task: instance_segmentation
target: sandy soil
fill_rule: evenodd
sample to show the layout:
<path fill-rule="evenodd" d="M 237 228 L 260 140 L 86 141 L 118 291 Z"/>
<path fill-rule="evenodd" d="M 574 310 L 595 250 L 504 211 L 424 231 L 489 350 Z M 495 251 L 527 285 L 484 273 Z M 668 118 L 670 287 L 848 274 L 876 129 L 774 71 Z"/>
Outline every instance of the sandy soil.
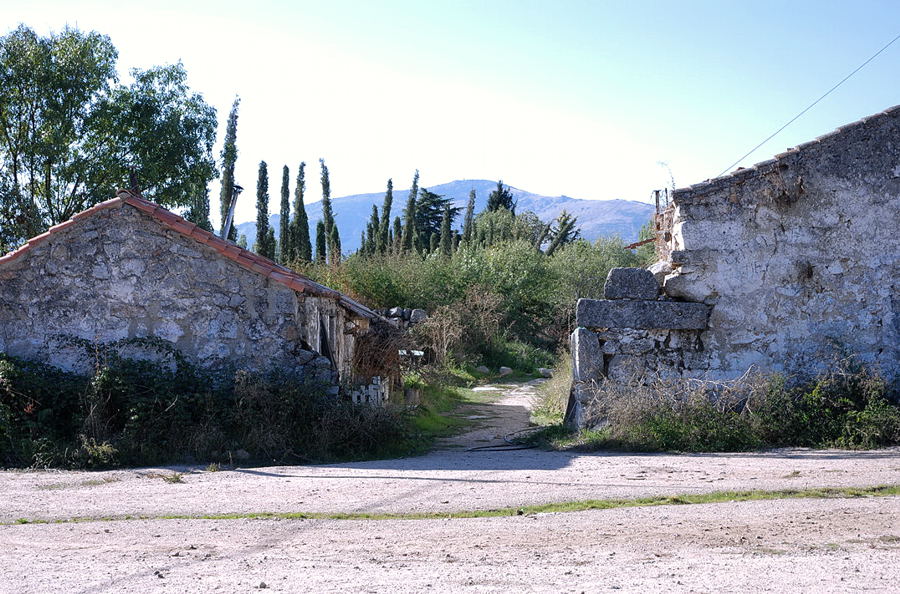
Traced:
<path fill-rule="evenodd" d="M 641 508 L 483 519 L 359 521 L 321 520 L 140 520 L 67 524 L 0 526 L 0 592 L 197 591 L 247 592 L 261 587 L 281 591 L 597 591 L 613 589 L 652 591 L 804 591 L 900 590 L 900 497 L 863 499 L 791 500 Z M 532 386 L 508 388 L 497 403 L 470 411 L 483 425 L 467 434 L 444 442 L 439 450 L 418 458 L 322 466 L 253 468 L 214 472 L 186 468 L 183 484 L 163 481 L 172 468 L 97 472 L 0 472 L 0 520 L 235 512 L 296 511 L 379 511 L 400 512 L 481 509 L 583 499 L 738 490 L 900 484 L 900 449 L 865 452 L 786 450 L 754 454 L 666 455 L 579 454 L 530 450 L 506 451 L 467 451 L 469 447 L 503 443 L 502 436 L 526 424 Z"/>

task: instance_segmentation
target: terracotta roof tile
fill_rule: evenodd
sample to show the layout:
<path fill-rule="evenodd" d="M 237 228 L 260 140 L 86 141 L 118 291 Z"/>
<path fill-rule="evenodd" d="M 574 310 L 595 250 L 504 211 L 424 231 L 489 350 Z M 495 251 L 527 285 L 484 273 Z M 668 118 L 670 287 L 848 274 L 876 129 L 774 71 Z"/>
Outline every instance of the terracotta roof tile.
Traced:
<path fill-rule="evenodd" d="M 126 190 L 120 190 L 115 198 L 98 204 L 75 215 L 69 220 L 52 227 L 46 232 L 29 240 L 24 246 L 0 258 L 0 265 L 11 262 L 51 236 L 64 230 L 104 209 L 117 208 L 127 204 L 151 216 L 164 226 L 214 249 L 224 257 L 245 268 L 264 275 L 296 291 L 333 299 L 349 310 L 360 316 L 371 319 L 379 318 L 378 314 L 339 292 L 324 286 L 272 261 L 224 240 L 156 204 L 146 200 L 139 195 Z"/>

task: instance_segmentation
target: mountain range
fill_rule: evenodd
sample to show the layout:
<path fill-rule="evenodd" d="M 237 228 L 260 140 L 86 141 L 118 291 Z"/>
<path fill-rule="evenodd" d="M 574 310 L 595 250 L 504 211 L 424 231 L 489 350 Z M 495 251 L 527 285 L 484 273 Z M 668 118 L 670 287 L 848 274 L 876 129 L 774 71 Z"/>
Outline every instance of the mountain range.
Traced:
<path fill-rule="evenodd" d="M 637 241 L 639 229 L 649 220 L 654 210 L 654 206 L 642 202 L 618 199 L 610 200 L 587 200 L 561 196 L 554 197 L 541 195 L 508 186 L 516 201 L 516 212 L 532 211 L 543 221 L 548 222 L 554 219 L 564 210 L 576 217 L 583 238 L 592 241 L 604 237 L 618 236 L 627 242 Z M 381 209 L 384 197 L 383 192 L 361 194 L 332 198 L 332 210 L 340 233 L 343 250 L 348 253 L 358 249 L 361 235 L 370 217 L 372 203 Z M 462 217 L 467 203 L 470 190 L 476 189 L 476 214 L 485 208 L 489 194 L 496 188 L 497 182 L 486 180 L 457 180 L 448 183 L 427 187 L 430 191 L 451 199 L 453 206 L 462 208 L 461 213 L 454 222 L 454 228 L 461 229 Z M 410 190 L 395 190 L 393 194 L 391 221 L 396 216 L 402 216 Z M 322 218 L 322 202 L 318 201 L 306 205 L 312 236 L 314 242 L 316 223 Z M 245 234 L 251 247 L 255 240 L 256 226 L 255 221 L 236 224 L 238 234 Z M 274 229 L 277 237 L 279 230 L 280 214 L 272 214 L 268 222 Z"/>

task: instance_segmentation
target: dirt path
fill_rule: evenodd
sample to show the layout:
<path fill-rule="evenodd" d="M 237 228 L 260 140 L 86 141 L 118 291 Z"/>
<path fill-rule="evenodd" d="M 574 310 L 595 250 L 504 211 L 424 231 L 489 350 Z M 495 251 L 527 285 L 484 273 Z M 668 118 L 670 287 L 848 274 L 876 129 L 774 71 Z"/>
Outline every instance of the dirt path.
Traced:
<path fill-rule="evenodd" d="M 278 591 L 598 591 L 612 589 L 651 591 L 846 591 L 854 588 L 896 592 L 900 577 L 900 497 L 867 499 L 782 500 L 447 520 L 148 520 L 0 526 L 0 592 L 199 591 L 247 592 L 261 586 Z M 472 447 L 502 442 L 502 436 L 527 424 L 530 386 L 513 386 L 496 403 L 472 408 L 482 426 L 441 444 L 439 450 L 417 458 L 303 467 L 271 467 L 214 472 L 184 468 L 183 483 L 165 482 L 175 469 L 140 469 L 105 472 L 0 472 L 0 521 L 136 515 L 192 515 L 257 512 L 410 512 L 485 509 L 564 501 L 735 490 L 860 486 L 900 483 L 900 448 L 868 452 L 785 450 L 748 454 L 684 455 L 582 454 L 533 450 L 466 451 Z"/>

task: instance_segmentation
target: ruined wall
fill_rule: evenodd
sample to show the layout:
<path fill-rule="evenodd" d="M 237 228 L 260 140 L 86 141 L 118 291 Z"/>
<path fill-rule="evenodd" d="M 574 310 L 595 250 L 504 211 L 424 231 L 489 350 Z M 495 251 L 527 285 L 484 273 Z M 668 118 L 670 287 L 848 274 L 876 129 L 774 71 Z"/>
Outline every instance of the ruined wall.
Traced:
<path fill-rule="evenodd" d="M 893 108 L 798 147 L 751 168 L 674 192 L 672 207 L 662 220 L 660 253 L 667 259 L 652 268 L 663 285 L 661 294 L 652 301 L 629 295 L 613 309 L 611 300 L 580 303 L 573 348 L 576 360 L 581 352 L 582 382 L 623 376 L 635 368 L 667 377 L 736 378 L 753 366 L 760 370 L 802 376 L 818 373 L 837 356 L 851 355 L 879 369 L 893 383 L 900 378 L 900 108 Z M 651 310 L 673 303 L 709 307 L 705 323 L 686 328 L 671 325 L 671 318 L 654 319 Z M 633 314 L 623 317 L 622 307 Z"/>
<path fill-rule="evenodd" d="M 258 371 L 278 369 L 329 382 L 336 380 L 332 362 L 321 354 L 329 353 L 343 379 L 349 377 L 357 323 L 332 299 L 299 293 L 261 274 L 247 270 L 207 246 L 161 225 L 156 219 L 126 204 L 102 210 L 48 237 L 14 260 L 0 264 L 0 351 L 25 358 L 47 361 L 67 369 L 79 369 L 81 350 L 68 345 L 64 335 L 104 343 L 130 338 L 156 336 L 172 343 L 192 362 L 204 368 L 236 367 Z"/>

